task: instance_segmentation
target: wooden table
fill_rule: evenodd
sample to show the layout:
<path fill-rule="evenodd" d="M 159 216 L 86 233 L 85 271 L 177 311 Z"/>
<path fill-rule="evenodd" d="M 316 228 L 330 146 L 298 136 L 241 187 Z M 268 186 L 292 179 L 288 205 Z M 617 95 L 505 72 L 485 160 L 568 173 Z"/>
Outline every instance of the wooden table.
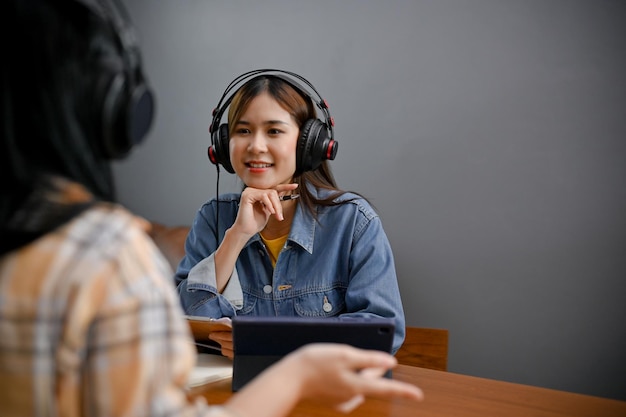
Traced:
<path fill-rule="evenodd" d="M 348 415 L 356 417 L 414 416 L 477 417 L 562 417 L 569 416 L 592 417 L 626 417 L 626 402 L 579 394 L 463 375 L 408 366 L 400 365 L 393 371 L 395 379 L 410 382 L 422 388 L 425 394 L 425 400 L 420 403 L 399 399 L 380 400 L 368 399 Z M 212 404 L 224 403 L 232 394 L 230 378 L 194 389 L 190 394 L 203 396 Z M 300 404 L 289 416 L 294 417 L 316 417 L 347 416 L 327 406 L 317 404 L 313 401 L 307 401 Z"/>

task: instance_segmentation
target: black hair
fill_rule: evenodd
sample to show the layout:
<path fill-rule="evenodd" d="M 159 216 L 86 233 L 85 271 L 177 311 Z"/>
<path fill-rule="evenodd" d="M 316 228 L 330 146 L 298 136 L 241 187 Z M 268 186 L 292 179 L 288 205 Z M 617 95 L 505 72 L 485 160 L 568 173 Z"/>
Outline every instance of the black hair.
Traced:
<path fill-rule="evenodd" d="M 96 95 L 104 73 L 124 63 L 110 24 L 76 1 L 34 0 L 1 0 L 4 63 L 0 68 L 0 80 L 2 87 L 0 106 L 0 229 L 3 235 L 10 229 L 9 221 L 39 185 L 49 183 L 46 178 L 63 177 L 82 185 L 99 200 L 114 201 L 115 194 L 110 163 L 106 157 L 100 143 L 101 119 Z M 68 213 L 76 213 L 76 208 L 68 208 Z M 62 215 L 59 222 L 69 220 Z"/>

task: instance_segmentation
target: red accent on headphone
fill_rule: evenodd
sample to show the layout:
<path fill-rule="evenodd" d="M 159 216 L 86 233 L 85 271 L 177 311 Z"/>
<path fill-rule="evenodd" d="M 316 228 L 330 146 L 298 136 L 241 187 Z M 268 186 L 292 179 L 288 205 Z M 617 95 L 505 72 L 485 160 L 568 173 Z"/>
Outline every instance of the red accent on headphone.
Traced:
<path fill-rule="evenodd" d="M 217 162 L 213 147 L 214 146 L 210 146 L 208 149 L 208 156 L 210 160 L 213 164 L 217 164 Z"/>
<path fill-rule="evenodd" d="M 327 148 L 327 152 L 326 159 L 331 159 L 332 153 L 333 145 L 335 141 L 333 140 L 331 140 Z"/>

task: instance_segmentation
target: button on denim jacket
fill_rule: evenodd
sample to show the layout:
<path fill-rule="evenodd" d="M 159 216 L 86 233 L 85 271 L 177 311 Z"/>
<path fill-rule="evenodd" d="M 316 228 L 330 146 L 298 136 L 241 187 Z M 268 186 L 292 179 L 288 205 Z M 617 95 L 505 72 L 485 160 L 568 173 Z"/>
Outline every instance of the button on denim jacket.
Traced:
<path fill-rule="evenodd" d="M 204 204 L 197 213 L 185 244 L 186 255 L 179 264 L 175 276 L 182 305 L 186 314 L 218 318 L 239 315 L 320 317 L 343 316 L 373 316 L 393 318 L 395 322 L 395 332 L 392 352 L 396 352 L 404 340 L 405 322 L 392 251 L 379 217 L 367 201 L 353 194 L 348 193 L 338 198 L 342 201 L 353 200 L 336 206 L 317 206 L 318 222 L 302 205 L 298 204 L 289 235 L 274 267 L 259 234 L 254 235 L 242 250 L 228 284 L 222 294 L 217 293 L 213 252 L 217 249 L 216 221 L 219 221 L 219 239 L 234 222 L 238 211 L 240 194 L 225 194 Z M 329 191 L 311 189 L 320 196 L 328 195 Z"/>

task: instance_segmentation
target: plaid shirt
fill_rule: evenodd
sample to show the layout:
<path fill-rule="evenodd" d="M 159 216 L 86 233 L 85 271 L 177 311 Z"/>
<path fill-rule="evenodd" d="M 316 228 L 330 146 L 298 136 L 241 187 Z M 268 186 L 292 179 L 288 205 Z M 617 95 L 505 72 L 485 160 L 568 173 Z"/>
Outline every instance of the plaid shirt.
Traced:
<path fill-rule="evenodd" d="M 0 416 L 60 416 L 64 417 L 85 416 L 168 416 L 221 415 L 227 411 L 219 407 L 209 408 L 202 398 L 189 403 L 184 387 L 196 358 L 195 349 L 175 293 L 170 267 L 140 226 L 138 219 L 119 206 L 108 204 L 97 204 L 63 226 L 33 242 L 0 258 Z"/>

